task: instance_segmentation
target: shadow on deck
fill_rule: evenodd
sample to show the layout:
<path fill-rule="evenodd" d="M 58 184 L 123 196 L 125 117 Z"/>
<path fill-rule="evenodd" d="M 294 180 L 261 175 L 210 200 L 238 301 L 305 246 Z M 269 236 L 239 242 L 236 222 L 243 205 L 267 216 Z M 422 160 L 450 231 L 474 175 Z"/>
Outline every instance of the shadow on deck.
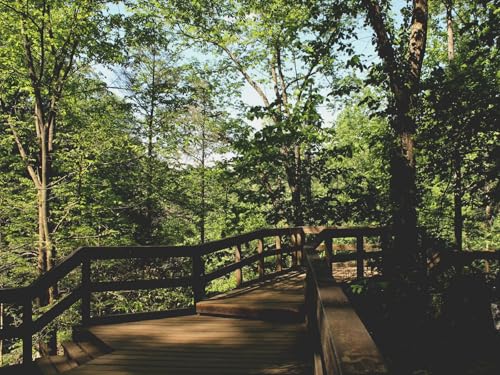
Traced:
<path fill-rule="evenodd" d="M 304 320 L 304 273 L 293 272 L 275 280 L 262 283 L 213 298 L 200 304 L 204 315 L 196 315 L 90 327 L 89 331 L 113 349 L 112 353 L 106 354 L 72 370 L 66 374 L 106 374 L 111 375 L 156 374 L 312 374 L 312 357 Z M 297 319 L 284 319 L 280 323 L 279 316 L 280 312 L 289 317 L 291 313 Z M 213 313 L 219 316 L 205 315 Z M 271 321 L 265 321 L 269 316 Z"/>

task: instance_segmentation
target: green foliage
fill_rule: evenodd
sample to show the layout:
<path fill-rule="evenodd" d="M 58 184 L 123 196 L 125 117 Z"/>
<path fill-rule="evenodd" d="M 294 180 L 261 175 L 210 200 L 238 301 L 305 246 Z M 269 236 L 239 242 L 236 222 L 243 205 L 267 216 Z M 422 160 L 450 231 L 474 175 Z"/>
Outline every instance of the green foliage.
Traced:
<path fill-rule="evenodd" d="M 498 46 L 498 32 L 489 26 L 500 21 L 492 4 L 472 4 L 460 1 L 456 6 L 457 16 L 455 20 L 456 49 L 454 59 L 443 66 L 444 55 L 438 50 L 433 49 L 429 60 L 434 64 L 428 66 L 428 76 L 425 82 L 424 102 L 426 107 L 420 122 L 419 140 L 422 150 L 418 156 L 421 165 L 420 186 L 422 193 L 421 223 L 438 236 L 453 240 L 453 193 L 457 159 L 460 163 L 463 189 L 459 193 L 463 199 L 464 233 L 465 248 L 478 249 L 498 248 L 500 241 L 497 218 L 499 189 L 498 176 L 499 131 L 497 126 L 500 115 L 497 103 L 500 83 L 497 73 L 500 68 Z M 446 45 L 445 35 L 435 33 L 436 45 Z"/>

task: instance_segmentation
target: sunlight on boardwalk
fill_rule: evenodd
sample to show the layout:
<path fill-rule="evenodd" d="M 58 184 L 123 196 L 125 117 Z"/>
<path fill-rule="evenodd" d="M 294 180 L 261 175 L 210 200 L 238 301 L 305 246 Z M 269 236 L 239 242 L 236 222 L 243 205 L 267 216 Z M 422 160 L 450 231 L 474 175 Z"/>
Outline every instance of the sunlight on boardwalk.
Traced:
<path fill-rule="evenodd" d="M 196 315 L 120 324 L 96 326 L 88 329 L 95 335 L 115 350 L 67 373 L 71 375 L 103 374 L 108 375 L 157 374 L 258 374 L 267 375 L 280 374 L 303 375 L 311 373 L 311 355 L 304 323 L 293 322 L 285 317 L 282 322 L 275 318 L 281 306 L 285 315 L 292 309 L 294 313 L 302 310 L 303 298 L 303 274 L 296 273 L 275 282 L 268 282 L 214 299 L 219 303 L 241 304 L 244 313 L 247 305 L 256 310 L 263 309 L 271 309 L 273 313 L 273 322 L 265 321 L 203 315 Z"/>
<path fill-rule="evenodd" d="M 305 328 L 304 324 L 281 324 L 250 320 L 222 318 L 206 316 L 188 316 L 115 325 L 99 326 L 90 329 L 93 333 L 113 348 L 114 352 L 100 357 L 80 367 L 68 372 L 69 374 L 228 374 L 310 374 L 310 367 Z"/>

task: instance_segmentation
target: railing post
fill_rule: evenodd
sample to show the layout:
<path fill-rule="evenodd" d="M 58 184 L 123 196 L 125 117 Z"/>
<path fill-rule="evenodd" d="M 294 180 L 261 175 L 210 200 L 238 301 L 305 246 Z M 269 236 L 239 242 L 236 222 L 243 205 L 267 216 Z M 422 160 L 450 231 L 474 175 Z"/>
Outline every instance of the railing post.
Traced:
<path fill-rule="evenodd" d="M 276 258 L 276 270 L 277 272 L 281 272 L 282 270 L 282 262 L 281 243 L 281 238 L 278 234 L 275 238 Z"/>
<path fill-rule="evenodd" d="M 331 237 L 327 237 L 325 240 L 325 246 L 326 260 L 330 275 L 334 276 L 333 275 L 333 254 L 332 249 L 333 245 L 333 241 Z"/>
<path fill-rule="evenodd" d="M 264 259 L 263 255 L 264 245 L 263 239 L 258 239 L 257 246 L 257 251 L 260 256 L 259 257 L 258 264 L 258 268 L 259 278 L 262 279 L 264 278 L 264 271 L 265 273 L 264 264 Z"/>
<path fill-rule="evenodd" d="M 290 240 L 291 246 L 293 249 L 291 253 L 292 257 L 292 266 L 297 266 L 297 249 L 296 251 L 297 241 L 296 234 L 294 233 L 292 233 L 290 237 Z"/>
<path fill-rule="evenodd" d="M 239 267 L 235 270 L 236 286 L 237 288 L 241 287 L 243 280 L 242 269 L 243 268 Z M 235 263 L 237 263 L 241 261 L 241 244 L 239 244 L 235 246 Z"/>
<path fill-rule="evenodd" d="M 302 233 L 297 231 L 296 236 L 297 255 L 297 259 L 300 266 L 301 265 L 305 264 L 303 250 L 303 246 L 304 242 Z"/>
<path fill-rule="evenodd" d="M 357 278 L 359 279 L 364 277 L 364 246 L 363 241 L 364 239 L 362 235 L 358 235 L 356 238 L 356 252 Z"/>
<path fill-rule="evenodd" d="M 27 295 L 27 299 L 24 303 L 23 308 L 23 321 L 22 325 L 23 329 L 23 335 L 22 339 L 23 343 L 23 365 L 29 365 L 32 361 L 32 349 L 33 345 L 32 334 L 33 336 L 32 300 L 31 295 Z"/>
<path fill-rule="evenodd" d="M 90 323 L 91 309 L 91 269 L 90 258 L 85 255 L 82 261 L 82 277 L 81 281 L 82 285 L 81 296 L 81 303 L 82 325 L 85 326 Z"/>
<path fill-rule="evenodd" d="M 202 300 L 205 296 L 205 287 L 203 279 L 204 267 L 202 261 L 201 254 L 197 253 L 192 255 L 192 278 L 193 288 L 194 302 L 196 303 Z"/>

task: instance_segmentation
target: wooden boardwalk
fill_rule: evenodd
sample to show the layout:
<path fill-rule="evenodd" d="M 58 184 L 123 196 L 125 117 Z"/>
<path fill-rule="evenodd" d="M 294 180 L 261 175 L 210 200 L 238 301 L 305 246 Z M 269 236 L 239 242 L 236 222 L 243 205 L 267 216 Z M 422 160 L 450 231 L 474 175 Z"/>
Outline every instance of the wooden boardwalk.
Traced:
<path fill-rule="evenodd" d="M 312 356 L 304 322 L 298 321 L 303 319 L 304 292 L 303 287 L 304 274 L 294 273 L 274 280 L 233 292 L 204 303 L 207 315 L 211 307 L 216 314 L 229 316 L 196 315 L 91 327 L 89 331 L 113 349 L 113 351 L 65 373 L 69 375 L 124 375 L 147 374 L 157 375 L 184 374 L 250 374 L 274 375 L 281 374 L 310 374 L 312 370 Z M 255 319 L 239 318 L 248 313 Z M 280 322 L 279 315 L 282 311 L 284 319 Z M 295 319 L 300 312 L 302 319 Z M 225 303 L 228 310 L 221 309 Z"/>

